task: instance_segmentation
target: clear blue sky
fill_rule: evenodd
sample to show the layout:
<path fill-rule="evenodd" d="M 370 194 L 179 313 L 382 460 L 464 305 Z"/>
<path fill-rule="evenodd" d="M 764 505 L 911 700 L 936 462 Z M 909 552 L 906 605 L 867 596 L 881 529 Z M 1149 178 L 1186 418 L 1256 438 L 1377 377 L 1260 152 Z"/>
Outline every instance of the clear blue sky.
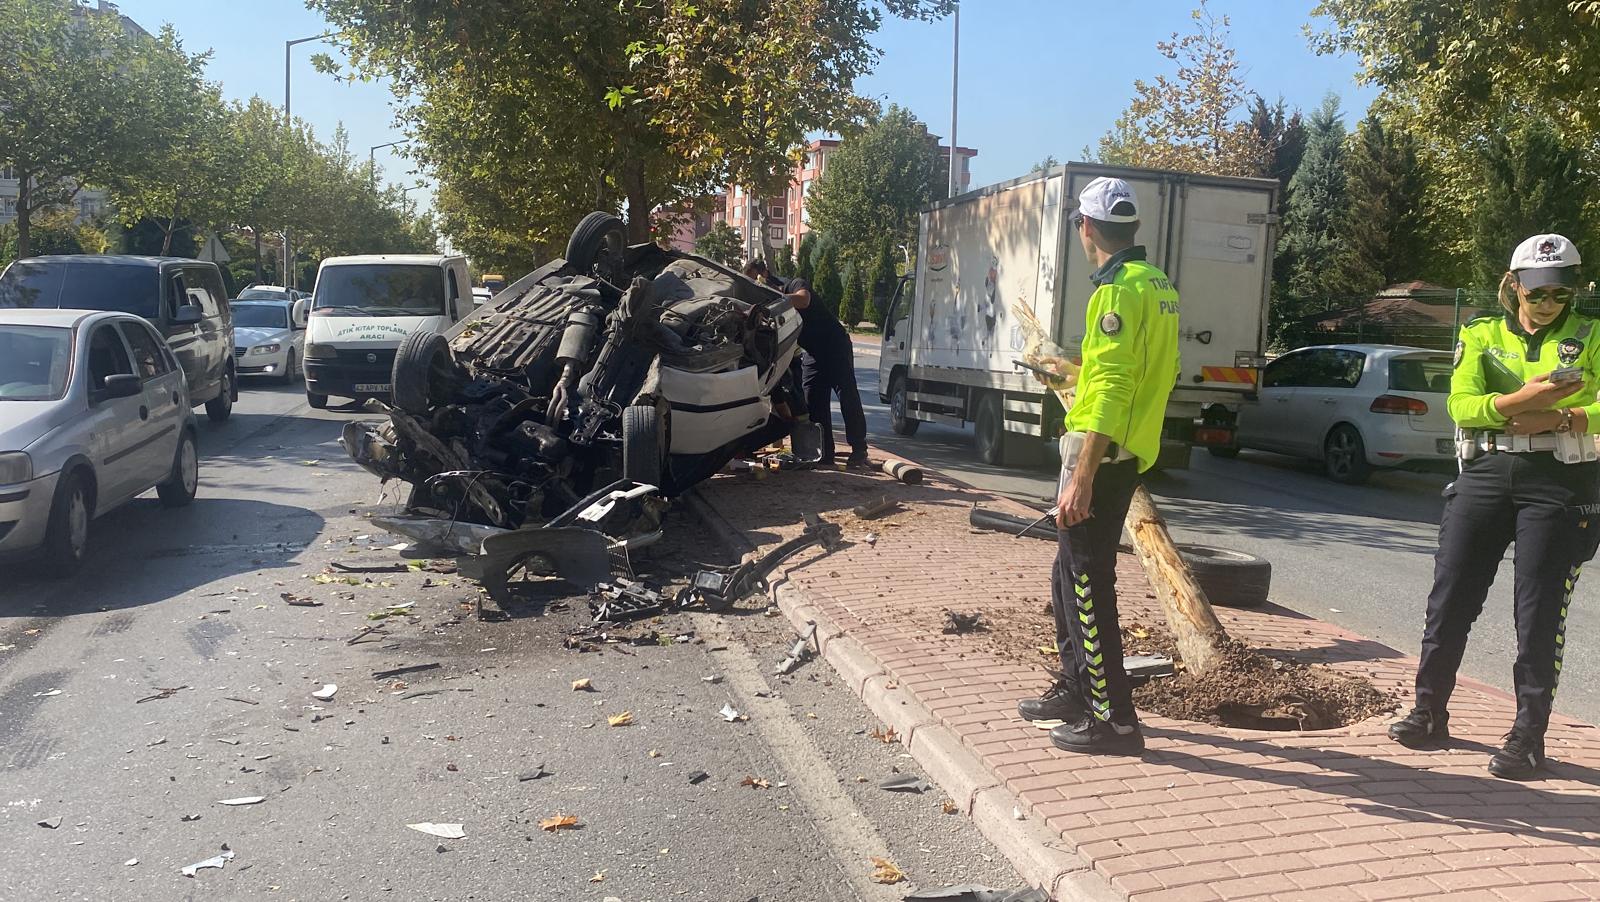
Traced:
<path fill-rule="evenodd" d="M 962 17 L 960 143 L 980 150 L 973 164 L 974 186 L 1018 176 L 1047 155 L 1074 160 L 1106 130 L 1131 97 L 1132 83 L 1175 67 L 1156 52 L 1155 42 L 1189 29 L 1192 0 L 1120 0 L 1098 4 L 1073 0 L 967 0 Z M 327 22 L 295 0 L 216 4 L 187 0 L 121 0 L 121 10 L 151 31 L 170 21 L 191 51 L 214 50 L 207 76 L 221 83 L 226 96 L 243 99 L 257 93 L 276 105 L 283 102 L 283 41 L 327 31 Z M 1355 85 L 1356 61 L 1347 57 L 1315 57 L 1303 33 L 1315 0 L 1211 0 L 1212 11 L 1231 18 L 1233 35 L 1250 87 L 1271 100 L 1281 95 L 1293 106 L 1312 109 L 1329 90 L 1341 96 L 1349 119 L 1360 117 L 1377 91 Z M 863 93 L 906 105 L 939 134 L 949 137 L 951 22 L 927 25 L 890 20 L 876 40 L 885 53 L 877 71 L 858 86 Z M 393 126 L 392 96 L 384 84 L 342 83 L 313 71 L 308 58 L 322 49 L 341 57 L 335 46 L 318 42 L 294 47 L 293 110 L 326 139 L 342 121 L 356 153 L 403 136 Z M 377 155 L 387 180 L 414 185 L 408 162 L 388 148 Z M 426 205 L 429 191 L 412 194 Z"/>

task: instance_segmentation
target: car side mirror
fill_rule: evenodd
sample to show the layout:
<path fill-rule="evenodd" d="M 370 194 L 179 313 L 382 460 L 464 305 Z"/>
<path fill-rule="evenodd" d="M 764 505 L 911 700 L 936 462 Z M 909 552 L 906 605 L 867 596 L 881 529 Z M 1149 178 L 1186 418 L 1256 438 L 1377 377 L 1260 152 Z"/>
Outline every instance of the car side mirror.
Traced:
<path fill-rule="evenodd" d="M 202 313 L 198 307 L 191 305 L 179 306 L 172 319 L 173 324 L 181 326 L 200 324 L 202 318 Z"/>
<path fill-rule="evenodd" d="M 308 304 L 307 300 L 302 298 L 294 302 L 291 312 L 291 320 L 292 328 L 296 330 L 303 330 L 307 328 L 307 308 Z"/>
<path fill-rule="evenodd" d="M 142 383 L 138 376 L 131 374 L 118 374 L 106 377 L 103 381 L 103 388 L 97 393 L 98 399 L 105 400 L 138 396 L 142 391 Z"/>

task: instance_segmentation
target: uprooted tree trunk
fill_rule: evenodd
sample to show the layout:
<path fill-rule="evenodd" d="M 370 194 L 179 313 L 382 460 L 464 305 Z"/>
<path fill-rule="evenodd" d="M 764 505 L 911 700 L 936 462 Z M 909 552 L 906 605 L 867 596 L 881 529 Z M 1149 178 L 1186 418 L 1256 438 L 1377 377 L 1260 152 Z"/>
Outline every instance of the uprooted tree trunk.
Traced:
<path fill-rule="evenodd" d="M 1199 587 L 1179 553 L 1148 491 L 1142 486 L 1136 490 L 1124 524 L 1132 539 L 1134 548 L 1156 593 L 1186 669 L 1196 675 L 1214 670 L 1222 661 L 1220 642 L 1226 634 L 1203 590 Z"/>

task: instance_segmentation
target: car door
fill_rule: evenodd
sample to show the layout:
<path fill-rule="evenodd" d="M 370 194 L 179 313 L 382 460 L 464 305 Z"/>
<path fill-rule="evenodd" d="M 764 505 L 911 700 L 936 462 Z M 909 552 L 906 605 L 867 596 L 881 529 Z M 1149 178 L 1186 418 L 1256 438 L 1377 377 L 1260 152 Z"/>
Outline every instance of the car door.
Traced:
<path fill-rule="evenodd" d="M 1361 411 L 1357 410 L 1355 386 L 1360 382 L 1368 356 L 1362 352 L 1346 349 L 1326 348 L 1317 350 L 1304 387 L 1299 390 L 1296 405 L 1300 426 L 1294 434 L 1300 451 L 1320 458 L 1325 439 L 1336 422 L 1359 420 Z"/>
<path fill-rule="evenodd" d="M 192 399 L 207 399 L 215 395 L 216 389 L 208 373 L 203 337 L 203 323 L 177 324 L 174 320 L 180 308 L 199 304 L 191 294 L 189 281 L 182 269 L 168 270 L 164 285 L 163 312 L 166 324 L 163 330 L 164 336 L 185 375 Z"/>
<path fill-rule="evenodd" d="M 447 310 L 451 322 L 458 321 L 464 314 L 460 287 L 463 280 L 458 278 L 456 263 L 446 263 Z"/>
<path fill-rule="evenodd" d="M 192 266 L 185 269 L 185 277 L 192 299 L 200 307 L 202 316 L 200 327 L 204 365 L 208 384 L 222 385 L 229 361 L 234 351 L 230 312 L 227 307 L 227 299 L 218 270 L 208 266 Z"/>
<path fill-rule="evenodd" d="M 147 420 L 141 420 L 140 411 L 146 404 L 143 394 L 120 398 L 109 397 L 104 390 L 105 379 L 110 376 L 134 373 L 129 353 L 115 322 L 102 322 L 93 326 L 86 343 L 88 372 L 90 439 L 97 483 L 97 509 L 103 509 L 122 500 L 142 487 L 136 488 L 138 465 L 136 458 Z"/>
<path fill-rule="evenodd" d="M 1291 449 L 1292 409 L 1310 361 L 1311 348 L 1284 354 L 1264 367 L 1256 401 L 1243 403 L 1238 414 L 1237 431 L 1239 444 L 1244 447 L 1283 452 Z"/>
<path fill-rule="evenodd" d="M 147 487 L 162 481 L 171 472 L 183 423 L 188 413 L 184 404 L 182 386 L 183 374 L 172 367 L 155 333 L 143 323 L 125 319 L 119 325 L 130 351 L 135 374 L 140 376 L 145 404 L 140 409 L 143 433 L 134 455 L 137 484 Z"/>

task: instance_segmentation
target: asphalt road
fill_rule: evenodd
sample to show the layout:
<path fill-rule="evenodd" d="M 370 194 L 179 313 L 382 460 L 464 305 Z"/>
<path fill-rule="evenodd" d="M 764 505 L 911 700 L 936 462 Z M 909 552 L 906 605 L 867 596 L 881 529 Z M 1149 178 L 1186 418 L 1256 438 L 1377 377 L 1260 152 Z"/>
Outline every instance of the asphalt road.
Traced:
<path fill-rule="evenodd" d="M 872 739 L 873 718 L 820 661 L 780 679 L 771 670 L 793 637 L 781 617 L 679 614 L 619 632 L 630 638 L 657 630 L 667 644 L 609 645 L 588 654 L 562 648 L 562 638 L 589 621 L 583 600 L 548 589 L 508 608 L 511 620 L 485 623 L 474 616 L 475 592 L 451 574 L 405 570 L 322 577 L 331 564 L 380 568 L 400 562 L 393 539 L 363 521 L 379 500 L 379 483 L 351 463 L 335 442 L 340 423 L 360 413 L 309 410 L 296 390 L 249 389 L 225 426 L 202 423 L 202 483 L 194 506 L 173 512 L 143 498 L 95 523 L 96 552 L 83 571 L 62 582 L 10 568 L 0 589 L 0 829 L 6 854 L 0 899 L 282 899 L 878 900 L 900 899 L 909 885 L 1017 885 L 1018 877 L 964 816 L 943 814 L 939 792 L 908 796 L 876 788 L 897 770 L 918 773 L 902 747 Z M 718 554 L 685 516 L 674 515 L 671 544 L 641 566 L 662 569 Z M 889 857 L 909 876 L 897 887 L 871 882 L 871 856 Z M 407 827 L 417 823 L 461 824 L 465 839 L 440 839 Z M 226 843 L 235 858 L 188 879 L 179 868 L 219 854 Z M 574 828 L 549 831 L 540 822 L 563 814 L 578 819 Z M 717 713 L 727 703 L 750 717 L 730 724 Z M 400 615 L 375 621 L 368 614 L 410 603 Z M 427 669 L 377 679 L 374 673 L 407 666 Z M 311 695 L 330 683 L 338 687 L 330 701 Z M 285 595 L 321 606 L 290 606 Z"/>
<path fill-rule="evenodd" d="M 1196 451 L 1189 470 L 1155 474 L 1148 484 L 1177 540 L 1247 552 L 1267 559 L 1273 565 L 1272 602 L 1334 623 L 1411 655 L 1417 654 L 1426 600 L 1431 584 L 1446 475 L 1380 471 L 1365 487 L 1341 486 L 1322 477 L 1319 464 L 1249 450 L 1230 462 Z M 873 443 L 943 470 L 975 486 L 1011 497 L 1044 511 L 1056 485 L 1053 471 L 993 468 L 977 460 L 971 430 L 924 423 L 914 437 L 895 436 L 889 426 L 887 405 L 878 401 L 877 346 L 856 343 L 857 374 Z M 1565 661 L 1556 710 L 1600 724 L 1600 654 L 1585 651 L 1600 643 L 1600 578 L 1592 575 L 1578 583 L 1569 614 Z M 1511 616 L 1512 550 L 1504 561 L 1484 613 L 1475 626 L 1462 671 L 1509 692 L 1516 634 Z"/>

